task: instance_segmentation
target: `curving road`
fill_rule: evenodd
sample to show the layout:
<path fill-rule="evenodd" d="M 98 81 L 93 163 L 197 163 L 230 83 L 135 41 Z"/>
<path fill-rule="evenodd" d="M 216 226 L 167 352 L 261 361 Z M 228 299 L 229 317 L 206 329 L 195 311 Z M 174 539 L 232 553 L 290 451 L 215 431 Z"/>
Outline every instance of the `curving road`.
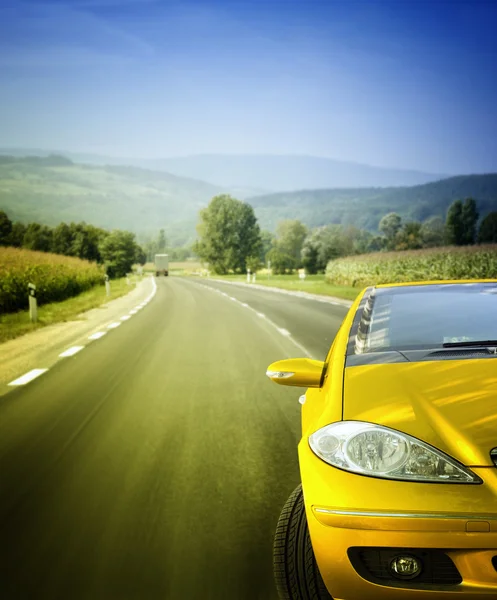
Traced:
<path fill-rule="evenodd" d="M 170 277 L 158 280 L 157 293 L 149 304 L 119 327 L 70 358 L 66 358 L 30 384 L 18 387 L 0 398 L 0 537 L 3 549 L 0 565 L 0 600 L 98 600 L 135 600 L 276 599 L 272 576 L 272 537 L 281 507 L 299 479 L 296 449 L 300 434 L 298 389 L 278 387 L 265 377 L 266 366 L 276 359 L 307 354 L 322 360 L 348 308 L 286 295 L 211 282 Z"/>

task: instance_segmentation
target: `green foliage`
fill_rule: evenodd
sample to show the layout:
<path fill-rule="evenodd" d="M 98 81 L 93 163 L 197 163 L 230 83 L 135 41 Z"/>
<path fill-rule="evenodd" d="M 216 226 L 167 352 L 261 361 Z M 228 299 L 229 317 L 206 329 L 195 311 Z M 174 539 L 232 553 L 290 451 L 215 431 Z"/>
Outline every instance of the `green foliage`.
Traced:
<path fill-rule="evenodd" d="M 124 277 L 127 273 L 131 272 L 133 264 L 140 260 L 143 260 L 144 256 L 140 254 L 140 249 L 135 240 L 135 234 L 125 231 L 115 230 L 102 239 L 99 245 L 99 251 L 105 265 L 106 271 L 110 278 Z"/>
<path fill-rule="evenodd" d="M 303 223 L 296 219 L 292 220 L 288 219 L 279 222 L 276 229 L 276 238 L 274 245 L 281 254 L 289 256 L 293 258 L 296 267 L 300 266 L 301 262 L 301 253 L 303 244 L 308 232 L 307 228 Z"/>
<path fill-rule="evenodd" d="M 330 283 L 337 285 L 365 286 L 386 283 L 394 283 L 416 281 L 463 279 L 497 278 L 497 246 L 493 245 L 479 246 L 445 247 L 399 252 L 377 253 L 360 256 L 350 257 L 330 261 L 326 270 L 326 280 Z"/>
<path fill-rule="evenodd" d="M 428 218 L 422 225 L 420 232 L 421 234 L 423 246 L 428 248 L 431 247 L 443 246 L 445 239 L 445 224 L 443 219 L 438 216 Z"/>
<path fill-rule="evenodd" d="M 401 223 L 402 219 L 397 213 L 391 212 L 386 215 L 380 220 L 378 228 L 379 231 L 384 234 L 390 244 L 393 244 L 395 238 L 401 227 Z"/>
<path fill-rule="evenodd" d="M 101 166 L 74 164 L 63 158 L 52 159 L 40 158 L 3 157 L 0 161 L 0 188 L 1 208 L 7 212 L 12 220 L 42 223 L 53 227 L 62 222 L 89 222 L 103 228 L 129 230 L 141 235 L 151 232 L 167 223 L 166 233 L 171 245 L 185 245 L 193 242 L 198 208 L 206 205 L 214 195 L 221 192 L 221 188 L 204 182 L 175 176 L 168 173 L 131 167 Z"/>
<path fill-rule="evenodd" d="M 273 246 L 274 241 L 275 237 L 271 232 L 266 230 L 262 230 L 260 236 L 261 234 L 261 250 L 260 257 L 262 262 L 265 263 L 267 262 L 267 255 Z"/>
<path fill-rule="evenodd" d="M 395 250 L 408 250 L 419 249 L 423 247 L 422 228 L 422 224 L 414 221 L 405 223 L 397 233 L 394 240 L 394 246 Z"/>
<path fill-rule="evenodd" d="M 40 305 L 51 302 L 57 302 L 76 295 L 103 281 L 103 269 L 95 264 L 75 258 L 11 247 L 9 248 L 0 248 L 0 312 L 14 312 L 28 307 L 28 284 L 32 283 L 36 285 L 37 300 Z"/>
<path fill-rule="evenodd" d="M 270 261 L 270 266 L 272 273 L 277 275 L 291 273 L 296 269 L 298 265 L 296 259 L 292 256 L 283 252 L 277 247 L 274 247 L 268 252 L 267 257 L 268 261 Z"/>
<path fill-rule="evenodd" d="M 27 226 L 22 245 L 25 249 L 47 252 L 51 251 L 52 240 L 51 231 L 49 227 L 41 225 L 37 223 L 31 223 Z"/>
<path fill-rule="evenodd" d="M 465 236 L 463 218 L 463 204 L 461 200 L 456 200 L 450 206 L 447 214 L 446 227 L 446 239 L 449 244 L 458 245 L 464 245 L 465 241 Z"/>
<path fill-rule="evenodd" d="M 463 242 L 465 245 L 474 244 L 476 236 L 476 228 L 479 216 L 479 215 L 474 198 L 467 198 L 463 204 L 461 217 L 463 230 Z"/>
<path fill-rule="evenodd" d="M 10 238 L 12 231 L 12 222 L 9 218 L 5 212 L 0 210 L 0 246 L 6 246 L 10 245 Z"/>
<path fill-rule="evenodd" d="M 475 199 L 480 214 L 484 216 L 497 208 L 497 174 L 452 177 L 426 184 L 409 187 L 304 190 L 295 192 L 283 192 L 252 197 L 246 200 L 253 206 L 262 228 L 274 231 L 279 220 L 289 218 L 298 219 L 311 228 L 329 224 L 353 225 L 361 229 L 365 229 L 373 233 L 377 232 L 379 223 L 384 215 L 395 211 L 404 221 L 425 221 L 433 216 L 439 216 L 445 221 L 447 211 L 451 203 L 459 198 L 471 197 Z"/>
<path fill-rule="evenodd" d="M 493 211 L 486 216 L 481 222 L 478 234 L 478 244 L 497 243 L 497 211 Z"/>
<path fill-rule="evenodd" d="M 231 271 L 245 273 L 247 258 L 259 256 L 261 251 L 261 245 L 260 230 L 253 210 L 251 206 L 227 195 L 220 195 L 213 198 L 208 206 L 200 212 L 200 221 L 197 228 L 199 239 L 194 246 L 194 251 L 201 260 L 208 263 L 214 272 L 220 274 L 225 274 Z"/>

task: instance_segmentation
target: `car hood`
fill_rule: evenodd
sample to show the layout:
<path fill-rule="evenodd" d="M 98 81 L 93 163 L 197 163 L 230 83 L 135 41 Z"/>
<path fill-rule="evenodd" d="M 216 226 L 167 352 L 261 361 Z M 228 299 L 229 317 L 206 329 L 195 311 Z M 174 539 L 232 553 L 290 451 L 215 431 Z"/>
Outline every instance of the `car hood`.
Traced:
<path fill-rule="evenodd" d="M 436 447 L 452 456 L 467 466 L 494 466 L 489 451 L 497 446 L 497 358 L 475 360 L 450 360 L 354 366 L 345 368 L 343 407 L 343 420 L 359 420 L 384 425 L 407 433 Z"/>

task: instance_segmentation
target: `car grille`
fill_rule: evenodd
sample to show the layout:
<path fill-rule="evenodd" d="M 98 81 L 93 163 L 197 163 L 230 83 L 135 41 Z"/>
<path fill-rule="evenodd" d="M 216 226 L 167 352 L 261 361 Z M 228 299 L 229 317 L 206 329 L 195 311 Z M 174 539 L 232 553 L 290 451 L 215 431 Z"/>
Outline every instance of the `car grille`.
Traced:
<path fill-rule="evenodd" d="M 462 578 L 450 557 L 442 550 L 410 548 L 381 548 L 350 548 L 348 552 L 349 558 L 356 571 L 365 579 L 374 583 L 395 587 L 412 588 L 428 588 L 433 585 L 442 586 L 453 586 L 462 583 Z M 403 580 L 394 576 L 390 570 L 389 566 L 392 560 L 403 553 L 414 556 L 422 562 L 423 568 L 421 574 L 412 579 Z"/>

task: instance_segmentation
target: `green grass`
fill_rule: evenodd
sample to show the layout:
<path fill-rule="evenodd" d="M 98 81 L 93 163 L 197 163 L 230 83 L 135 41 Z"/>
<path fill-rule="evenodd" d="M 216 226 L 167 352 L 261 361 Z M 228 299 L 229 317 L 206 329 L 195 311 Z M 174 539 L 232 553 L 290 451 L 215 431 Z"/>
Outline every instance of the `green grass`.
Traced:
<path fill-rule="evenodd" d="M 288 290 L 335 297 L 348 300 L 355 300 L 362 288 L 349 286 L 333 285 L 326 282 L 324 274 L 314 275 L 307 275 L 305 280 L 300 280 L 298 274 L 288 275 L 273 275 L 268 280 L 267 275 L 261 274 L 256 275 L 256 284 L 284 289 Z M 247 282 L 247 275 L 231 275 L 223 276 L 211 274 L 211 278 L 213 278 L 236 282 Z"/>
<path fill-rule="evenodd" d="M 28 310 L 0 315 L 0 343 L 13 339 L 41 328 L 48 325 L 77 319 L 79 314 L 97 307 L 126 294 L 135 288 L 133 281 L 129 287 L 126 283 L 126 278 L 111 280 L 111 297 L 106 296 L 105 285 L 98 285 L 79 295 L 60 302 L 46 304 L 38 307 L 38 323 L 31 323 Z"/>

